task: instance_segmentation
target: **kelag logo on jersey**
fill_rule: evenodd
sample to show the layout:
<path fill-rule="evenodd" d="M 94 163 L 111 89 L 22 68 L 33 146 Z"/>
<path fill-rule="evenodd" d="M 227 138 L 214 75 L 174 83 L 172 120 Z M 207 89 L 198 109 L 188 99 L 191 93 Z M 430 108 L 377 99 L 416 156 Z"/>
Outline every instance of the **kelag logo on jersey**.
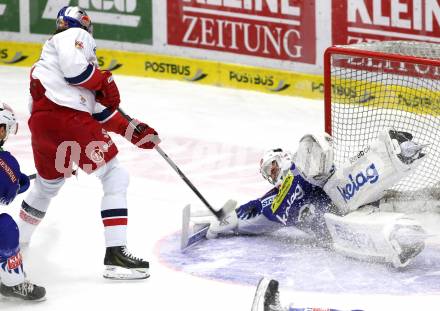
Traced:
<path fill-rule="evenodd" d="M 102 39 L 116 41 L 148 44 L 152 44 L 152 0 L 146 0 L 142 1 L 134 0 L 34 0 L 29 2 L 31 18 L 31 22 L 30 27 L 31 33 L 46 34 L 51 34 L 54 30 L 56 16 L 58 11 L 64 6 L 79 6 L 85 9 L 87 13 L 91 18 L 94 30 L 92 35 L 97 39 Z"/>
<path fill-rule="evenodd" d="M 373 162 L 366 168 L 365 172 L 360 172 L 353 178 L 352 173 L 348 177 L 350 181 L 343 188 L 337 187 L 338 190 L 345 202 L 348 202 L 356 193 L 358 191 L 367 183 L 373 184 L 379 179 L 379 175 L 375 166 Z"/>

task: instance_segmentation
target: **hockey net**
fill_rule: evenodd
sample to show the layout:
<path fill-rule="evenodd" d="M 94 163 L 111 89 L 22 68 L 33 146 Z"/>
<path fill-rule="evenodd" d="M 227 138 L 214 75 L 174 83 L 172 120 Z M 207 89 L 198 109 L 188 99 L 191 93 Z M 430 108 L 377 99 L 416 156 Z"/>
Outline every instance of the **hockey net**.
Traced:
<path fill-rule="evenodd" d="M 440 177 L 440 48 L 438 44 L 404 41 L 387 41 L 330 47 L 325 53 L 324 68 L 325 104 L 325 130 L 334 137 L 335 145 L 335 158 L 337 166 L 368 146 L 382 128 L 391 128 L 412 133 L 414 142 L 430 145 L 426 149 L 427 157 L 414 173 L 399 182 L 390 191 L 394 196 L 428 198 L 439 199 Z"/>

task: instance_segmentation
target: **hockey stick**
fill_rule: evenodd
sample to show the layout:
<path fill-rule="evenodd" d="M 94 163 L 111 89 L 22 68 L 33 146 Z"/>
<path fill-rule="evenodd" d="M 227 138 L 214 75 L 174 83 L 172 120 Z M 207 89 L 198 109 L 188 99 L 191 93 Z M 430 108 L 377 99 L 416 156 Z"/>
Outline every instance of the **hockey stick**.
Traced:
<path fill-rule="evenodd" d="M 32 180 L 36 179 L 37 174 L 35 172 L 34 174 L 28 175 L 28 177 L 31 181 Z M 73 170 L 72 172 L 73 173 L 71 174 L 76 176 L 77 172 L 77 170 Z"/>
<path fill-rule="evenodd" d="M 209 210 L 214 214 L 217 219 L 221 221 L 226 216 L 223 210 L 216 211 L 203 196 L 179 168 L 160 147 L 156 145 L 155 149 L 167 162 L 181 178 L 193 191 Z M 121 114 L 129 123 L 134 129 L 138 133 L 140 133 L 139 129 L 132 122 L 133 119 L 126 114 L 120 107 L 116 110 L 118 110 Z"/>

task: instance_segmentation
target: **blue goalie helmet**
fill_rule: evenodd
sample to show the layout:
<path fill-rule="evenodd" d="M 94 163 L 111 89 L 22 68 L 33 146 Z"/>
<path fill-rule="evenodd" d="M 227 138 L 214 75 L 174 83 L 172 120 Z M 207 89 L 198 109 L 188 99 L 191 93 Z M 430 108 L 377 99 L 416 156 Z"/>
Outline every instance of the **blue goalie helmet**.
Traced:
<path fill-rule="evenodd" d="M 77 6 L 64 6 L 58 13 L 56 23 L 57 30 L 65 30 L 69 28 L 81 28 L 92 34 L 93 30 L 92 22 L 90 18 L 85 11 L 85 10 Z"/>

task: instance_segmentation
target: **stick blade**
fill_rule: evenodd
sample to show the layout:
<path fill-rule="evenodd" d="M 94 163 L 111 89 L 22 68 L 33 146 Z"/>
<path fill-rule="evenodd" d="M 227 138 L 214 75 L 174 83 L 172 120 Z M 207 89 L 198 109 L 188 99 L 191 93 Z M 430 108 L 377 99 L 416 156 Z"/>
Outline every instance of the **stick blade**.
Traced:
<path fill-rule="evenodd" d="M 182 250 L 187 247 L 189 236 L 189 226 L 191 214 L 191 208 L 190 204 L 189 204 L 184 207 L 184 208 L 182 212 L 182 223 L 181 242 L 181 250 Z"/>
<path fill-rule="evenodd" d="M 204 240 L 209 227 L 209 224 L 197 228 L 197 231 L 194 231 L 194 226 L 191 225 L 191 207 L 189 204 L 182 210 L 182 221 L 181 244 L 181 251 L 184 251 L 190 247 L 195 245 Z"/>

